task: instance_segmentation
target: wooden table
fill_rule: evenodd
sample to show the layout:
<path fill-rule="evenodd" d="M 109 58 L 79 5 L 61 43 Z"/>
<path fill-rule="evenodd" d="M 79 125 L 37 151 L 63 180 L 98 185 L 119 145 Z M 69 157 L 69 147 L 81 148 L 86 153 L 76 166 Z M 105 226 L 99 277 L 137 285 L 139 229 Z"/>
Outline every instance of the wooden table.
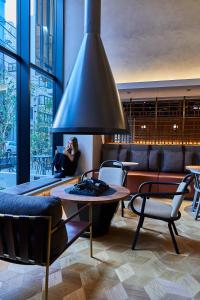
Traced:
<path fill-rule="evenodd" d="M 130 195 L 130 191 L 126 188 L 121 186 L 114 185 L 110 185 L 110 189 L 101 195 L 96 197 L 94 196 L 90 196 L 70 194 L 69 192 L 73 185 L 68 185 L 64 187 L 62 186 L 56 187 L 51 190 L 51 195 L 54 196 L 59 197 L 62 201 L 63 208 L 67 216 L 72 214 L 86 203 L 92 203 L 92 216 L 93 232 L 93 236 L 99 236 L 104 234 L 108 232 L 112 218 L 118 206 L 119 201 L 126 199 Z M 80 220 L 88 220 L 88 214 L 84 212 L 80 214 Z"/>
<path fill-rule="evenodd" d="M 135 166 L 139 164 L 140 163 L 135 162 L 125 161 L 120 161 L 124 168 L 125 166 L 125 168 Z M 117 161 L 115 164 L 115 162 L 112 164 L 117 165 L 118 165 Z"/>

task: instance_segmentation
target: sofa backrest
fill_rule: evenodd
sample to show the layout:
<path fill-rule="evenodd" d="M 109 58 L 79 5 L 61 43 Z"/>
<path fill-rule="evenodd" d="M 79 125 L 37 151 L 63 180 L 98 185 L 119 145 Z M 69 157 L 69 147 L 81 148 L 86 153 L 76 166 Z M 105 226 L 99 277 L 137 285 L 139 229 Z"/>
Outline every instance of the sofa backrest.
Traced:
<path fill-rule="evenodd" d="M 159 171 L 162 172 L 168 172 L 183 173 L 184 171 L 184 150 L 182 144 L 181 146 L 173 145 L 164 145 L 160 146 L 160 164 Z"/>
<path fill-rule="evenodd" d="M 166 172 L 183 173 L 186 171 L 185 168 L 186 165 L 200 165 L 200 146 L 169 145 L 149 145 L 127 144 L 104 144 L 102 147 L 102 157 L 101 161 L 109 159 L 115 159 L 121 161 L 127 161 L 138 162 L 139 164 L 128 169 L 133 170 L 138 170 L 149 171 Z"/>

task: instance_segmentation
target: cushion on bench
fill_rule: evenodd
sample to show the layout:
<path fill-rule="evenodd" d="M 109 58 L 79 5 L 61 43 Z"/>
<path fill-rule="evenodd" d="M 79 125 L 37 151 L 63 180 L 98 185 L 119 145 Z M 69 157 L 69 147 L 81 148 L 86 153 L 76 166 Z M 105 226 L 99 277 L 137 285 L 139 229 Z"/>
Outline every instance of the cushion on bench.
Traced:
<path fill-rule="evenodd" d="M 130 193 L 135 193 L 137 192 L 139 187 L 143 182 L 152 181 L 158 181 L 158 172 L 139 171 L 128 171 L 128 175 L 126 180 L 126 184 L 127 188 L 132 192 Z M 153 185 L 152 188 L 152 192 L 158 192 L 158 186 Z M 148 188 L 146 187 L 141 191 L 146 192 L 148 191 Z"/>
<path fill-rule="evenodd" d="M 0 192 L 0 213 L 3 214 L 17 215 L 40 216 L 51 216 L 52 218 L 52 227 L 56 226 L 60 221 L 62 217 L 62 211 L 61 200 L 58 198 L 53 197 L 49 196 L 33 196 L 15 195 L 2 192 Z"/>

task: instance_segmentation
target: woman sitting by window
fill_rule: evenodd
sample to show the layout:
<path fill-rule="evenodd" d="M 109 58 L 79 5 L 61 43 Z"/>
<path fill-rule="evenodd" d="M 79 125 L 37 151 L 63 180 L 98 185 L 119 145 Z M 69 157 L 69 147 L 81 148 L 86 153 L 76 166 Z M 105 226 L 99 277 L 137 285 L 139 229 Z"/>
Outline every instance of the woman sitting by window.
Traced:
<path fill-rule="evenodd" d="M 78 149 L 78 141 L 76 137 L 74 137 L 69 140 L 67 145 L 64 150 L 63 153 L 58 153 L 57 149 L 56 152 L 53 162 L 53 166 L 55 167 L 57 174 L 53 177 L 58 178 L 63 178 L 66 176 L 70 176 L 74 175 L 75 172 L 77 167 L 79 158 L 80 156 L 80 152 Z"/>

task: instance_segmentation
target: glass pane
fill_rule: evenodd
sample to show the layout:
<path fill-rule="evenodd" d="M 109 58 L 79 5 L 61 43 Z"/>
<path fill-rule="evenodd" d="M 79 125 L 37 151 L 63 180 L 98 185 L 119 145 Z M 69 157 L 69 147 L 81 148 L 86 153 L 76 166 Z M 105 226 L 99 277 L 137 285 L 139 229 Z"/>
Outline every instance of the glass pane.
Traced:
<path fill-rule="evenodd" d="M 0 190 L 5 188 L 16 184 L 16 152 L 17 148 L 16 141 L 16 61 L 11 58 L 0 52 Z"/>
<path fill-rule="evenodd" d="M 5 47 L 10 49 L 11 51 L 16 52 L 16 0 L 0 0 L 0 44 Z"/>
<path fill-rule="evenodd" d="M 39 66 L 45 70 L 52 73 L 53 71 L 53 54 L 54 32 L 54 0 L 31 0 L 31 62 Z"/>
<path fill-rule="evenodd" d="M 53 81 L 38 72 L 31 70 L 31 97 L 30 118 L 31 140 L 31 180 L 39 178 L 48 175 L 52 174 L 51 161 L 52 163 L 52 136 L 50 132 L 53 120 Z"/>

